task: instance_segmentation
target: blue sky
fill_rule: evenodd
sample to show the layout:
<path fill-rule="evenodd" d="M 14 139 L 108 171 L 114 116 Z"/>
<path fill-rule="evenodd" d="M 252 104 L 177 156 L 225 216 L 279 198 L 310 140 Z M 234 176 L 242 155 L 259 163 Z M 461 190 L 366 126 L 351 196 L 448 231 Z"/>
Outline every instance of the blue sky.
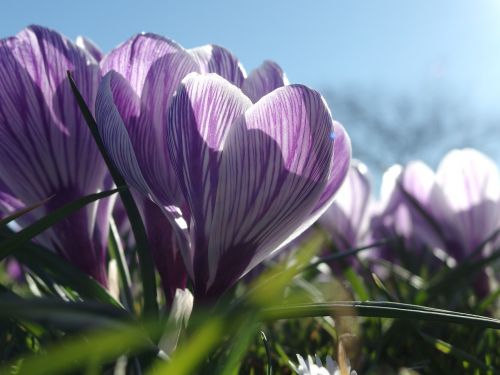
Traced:
<path fill-rule="evenodd" d="M 74 39 L 78 35 L 84 35 L 94 40 L 105 52 L 139 31 L 150 31 L 168 36 L 188 48 L 208 43 L 220 44 L 232 50 L 249 70 L 257 66 L 265 59 L 273 59 L 283 67 L 292 82 L 304 83 L 320 90 L 333 89 L 338 91 L 357 89 L 384 94 L 417 94 L 420 98 L 434 95 L 449 96 L 457 103 L 480 113 L 491 114 L 500 118 L 500 0 L 319 0 L 315 1 L 281 0 L 261 0 L 247 1 L 227 0 L 195 1 L 191 0 L 137 1 L 122 0 L 56 1 L 51 0 L 37 1 L 18 0 L 4 1 L 0 17 L 0 37 L 5 37 L 16 33 L 28 24 L 36 23 L 53 28 Z M 497 150 L 496 142 L 489 149 Z M 335 117 L 335 103 L 331 103 Z M 495 156 L 500 162 L 500 152 Z"/>
<path fill-rule="evenodd" d="M 107 51 L 138 31 L 151 31 L 171 37 L 187 48 L 207 43 L 217 43 L 227 47 L 237 54 L 248 69 L 256 66 L 264 59 L 269 58 L 277 61 L 284 67 L 292 81 L 305 83 L 316 87 L 329 86 L 340 88 L 353 84 L 386 91 L 425 90 L 452 90 L 484 108 L 493 108 L 500 100 L 500 0 L 350 0 L 338 1 L 256 0 L 251 2 L 234 0 L 102 1 L 35 1 L 17 0 L 4 2 L 0 16 L 0 37 L 11 36 L 30 23 L 36 23 L 55 28 L 73 39 L 80 34 L 87 35 Z"/>

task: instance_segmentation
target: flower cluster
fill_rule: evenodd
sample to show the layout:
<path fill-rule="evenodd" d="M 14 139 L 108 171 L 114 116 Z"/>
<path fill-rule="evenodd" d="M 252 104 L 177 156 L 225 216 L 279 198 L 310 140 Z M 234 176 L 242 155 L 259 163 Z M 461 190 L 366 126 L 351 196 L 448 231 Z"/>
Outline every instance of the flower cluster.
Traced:
<path fill-rule="evenodd" d="M 178 288 L 185 288 L 189 279 L 197 302 L 215 300 L 251 269 L 313 224 L 330 205 L 348 170 L 351 156 L 350 141 L 342 126 L 333 120 L 327 105 L 319 93 L 303 85 L 290 84 L 277 63 L 267 61 L 248 75 L 236 57 L 223 47 L 208 45 L 189 50 L 162 36 L 142 33 L 133 37 L 105 55 L 90 41 L 80 37 L 75 44 L 55 31 L 32 25 L 14 37 L 0 40 L 0 209 L 4 215 L 50 198 L 41 208 L 21 217 L 17 223 L 23 228 L 56 208 L 79 197 L 111 188 L 112 181 L 72 93 L 66 74 L 69 70 L 95 118 L 107 153 L 132 190 L 144 222 L 158 272 L 161 276 L 166 297 L 171 300 Z M 37 238 L 38 243 L 56 252 L 106 286 L 106 244 L 114 199 L 107 199 L 91 205 L 62 221 Z"/>
<path fill-rule="evenodd" d="M 365 258 L 373 260 L 385 259 L 393 263 L 400 263 L 400 255 L 396 249 L 401 245 L 413 255 L 418 264 L 424 264 L 431 269 L 442 267 L 452 267 L 468 259 L 479 258 L 489 255 L 498 245 L 497 237 L 500 227 L 500 174 L 494 162 L 474 149 L 459 149 L 450 151 L 443 159 L 435 172 L 421 161 L 412 162 L 404 166 L 396 165 L 388 169 L 383 177 L 379 202 L 375 201 L 371 195 L 370 183 L 363 164 L 353 163 L 345 183 L 340 190 L 336 200 L 320 219 L 320 223 L 330 234 L 337 249 L 343 251 L 371 244 L 386 239 L 392 239 L 396 241 L 378 247 Z M 483 270 L 475 277 L 474 286 L 478 297 L 484 297 L 489 293 L 491 281 L 487 271 Z"/>

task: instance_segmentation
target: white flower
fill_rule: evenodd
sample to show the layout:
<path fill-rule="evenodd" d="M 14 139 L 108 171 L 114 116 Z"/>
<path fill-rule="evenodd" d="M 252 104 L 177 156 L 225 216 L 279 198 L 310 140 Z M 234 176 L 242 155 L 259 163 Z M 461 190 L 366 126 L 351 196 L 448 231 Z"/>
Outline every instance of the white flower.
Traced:
<path fill-rule="evenodd" d="M 290 361 L 290 365 L 295 372 L 300 375 L 357 375 L 357 372 L 353 370 L 351 371 L 350 361 L 346 358 L 346 370 L 345 374 L 341 372 L 338 363 L 329 356 L 327 356 L 325 365 L 326 367 L 323 366 L 322 362 L 316 354 L 314 361 L 311 355 L 307 356 L 307 363 L 301 355 L 297 354 L 298 365 L 296 365 Z"/>

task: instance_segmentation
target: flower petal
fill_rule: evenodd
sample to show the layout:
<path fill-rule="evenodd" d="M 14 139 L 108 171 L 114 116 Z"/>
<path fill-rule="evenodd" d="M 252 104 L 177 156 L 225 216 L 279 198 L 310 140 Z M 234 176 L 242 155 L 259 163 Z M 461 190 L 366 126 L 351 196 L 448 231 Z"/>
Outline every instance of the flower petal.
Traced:
<path fill-rule="evenodd" d="M 171 173 L 172 167 L 166 147 L 167 112 L 171 100 L 180 82 L 188 73 L 200 70 L 195 60 L 189 53 L 176 43 L 160 36 L 152 34 L 141 34 L 134 37 L 114 50 L 103 60 L 102 65 L 104 71 L 114 70 L 122 75 L 128 82 L 141 103 L 134 116 L 129 116 L 124 122 L 130 137 L 142 174 L 152 190 L 164 206 L 175 205 L 181 206 L 180 197 L 180 191 L 175 176 Z M 119 112 L 128 111 L 120 106 L 127 105 L 127 101 L 116 101 Z"/>
<path fill-rule="evenodd" d="M 75 43 L 76 45 L 89 53 L 97 62 L 101 61 L 104 55 L 94 42 L 82 36 L 78 36 Z"/>
<path fill-rule="evenodd" d="M 30 26 L 15 37 L 0 41 L 0 160 L 0 179 L 21 203 L 29 205 L 54 195 L 45 206 L 16 221 L 22 226 L 74 199 L 103 189 L 106 168 L 78 106 L 67 79 L 67 70 L 71 71 L 82 96 L 92 109 L 94 103 L 100 72 L 95 60 L 84 51 L 56 32 L 37 26 Z M 95 232 L 94 220 L 99 204 L 94 203 L 65 219 L 37 237 L 37 241 L 57 251 L 83 270 L 105 284 L 104 250 L 100 233 Z"/>
<path fill-rule="evenodd" d="M 128 85 L 124 78 L 114 72 L 110 72 L 103 77 L 98 90 L 95 109 L 96 115 L 96 120 L 101 138 L 109 155 L 127 183 L 143 194 L 148 197 L 153 197 L 152 191 L 144 178 L 138 163 L 125 123 L 139 113 L 139 103 L 137 98 Z M 117 107 L 116 102 L 122 103 Z"/>
<path fill-rule="evenodd" d="M 329 111 L 320 94 L 301 85 L 291 85 L 277 89 L 254 105 L 233 125 L 225 143 L 221 162 L 216 209 L 210 233 L 209 252 L 209 278 L 206 286 L 215 290 L 227 287 L 277 248 L 310 214 L 327 184 L 333 153 L 332 141 L 333 122 Z"/>
<path fill-rule="evenodd" d="M 150 200 L 136 194 L 135 199 L 139 206 L 146 229 L 149 243 L 155 263 L 157 269 L 161 277 L 164 292 L 169 305 L 173 302 L 177 289 L 185 289 L 187 280 L 187 272 L 184 265 L 182 257 L 179 251 L 178 239 L 176 236 L 175 229 L 169 221 L 163 210 Z"/>
<path fill-rule="evenodd" d="M 193 73 L 185 78 L 172 102 L 169 119 L 171 137 L 168 138 L 168 146 L 172 163 L 191 213 L 192 226 L 191 230 L 194 234 L 193 245 L 196 249 L 206 249 L 215 204 L 215 200 L 218 184 L 221 150 L 230 127 L 236 118 L 244 113 L 251 103 L 238 88 L 216 74 L 201 75 Z M 206 264 L 208 255 L 201 250 L 197 250 L 194 259 L 185 259 L 188 264 L 194 262 Z M 195 277 L 199 273 L 195 271 Z"/>
<path fill-rule="evenodd" d="M 295 239 L 314 223 L 328 208 L 332 203 L 338 190 L 344 181 L 350 165 L 351 157 L 351 141 L 344 128 L 340 123 L 333 121 L 333 130 L 329 136 L 333 141 L 331 146 L 333 151 L 333 161 L 328 176 L 328 181 L 319 199 L 306 220 L 305 218 L 302 223 L 276 250 L 281 249 Z"/>
<path fill-rule="evenodd" d="M 254 103 L 267 94 L 278 88 L 289 84 L 287 77 L 279 65 L 272 61 L 264 61 L 258 68 L 254 69 L 244 81 L 242 85 L 242 90 Z"/>
<path fill-rule="evenodd" d="M 488 238 L 496 230 L 500 227 L 500 175 L 495 163 L 489 158 L 478 151 L 471 149 L 464 149 L 450 151 L 442 160 L 437 171 L 437 179 L 443 190 L 454 213 L 452 220 L 458 237 L 458 242 L 462 244 L 463 250 L 467 253 L 474 250 L 480 243 Z"/>
<path fill-rule="evenodd" d="M 72 93 L 66 75 L 67 70 L 71 70 L 85 100 L 93 107 L 99 74 L 98 66 L 89 61 L 86 54 L 58 33 L 36 26 L 24 30 L 14 38 L 0 41 L 0 154 L 2 162 L 0 166 L 0 178 L 27 203 L 39 201 L 55 193 L 55 186 L 78 186 L 82 193 L 94 192 L 101 186 L 106 170 L 104 164 L 89 132 Z M 86 162 L 81 161 L 81 154 L 86 154 Z"/>
<path fill-rule="evenodd" d="M 361 235 L 367 230 L 368 218 L 368 205 L 370 201 L 371 193 L 370 182 L 367 175 L 367 170 L 364 164 L 357 162 L 352 165 L 350 169 L 345 182 L 339 190 L 334 202 L 320 218 L 320 223 L 331 232 L 334 241 L 339 250 L 344 250 L 357 247 Z"/>
<path fill-rule="evenodd" d="M 215 45 L 204 45 L 190 50 L 190 52 L 196 59 L 200 67 L 202 73 L 216 73 L 238 87 L 242 87 L 246 74 L 246 73 L 242 65 L 236 57 L 228 50 L 222 47 Z"/>

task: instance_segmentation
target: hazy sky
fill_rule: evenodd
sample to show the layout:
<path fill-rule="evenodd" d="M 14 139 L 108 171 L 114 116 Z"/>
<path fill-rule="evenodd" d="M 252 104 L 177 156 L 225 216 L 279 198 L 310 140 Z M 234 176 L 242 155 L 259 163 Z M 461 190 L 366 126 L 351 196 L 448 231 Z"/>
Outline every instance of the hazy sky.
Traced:
<path fill-rule="evenodd" d="M 151 31 L 173 38 L 187 48 L 208 43 L 221 44 L 231 49 L 249 70 L 265 59 L 273 59 L 280 63 L 292 81 L 305 83 L 318 88 L 333 87 L 338 90 L 349 85 L 358 85 L 375 90 L 396 92 L 413 91 L 452 91 L 468 102 L 493 112 L 500 101 L 500 0 L 366 0 L 322 1 L 270 0 L 242 1 L 233 0 L 101 1 L 2 0 L 2 10 L 0 14 L 0 36 L 5 37 L 16 33 L 28 24 L 36 23 L 56 29 L 73 39 L 80 34 L 88 36 L 107 51 L 136 32 Z"/>

